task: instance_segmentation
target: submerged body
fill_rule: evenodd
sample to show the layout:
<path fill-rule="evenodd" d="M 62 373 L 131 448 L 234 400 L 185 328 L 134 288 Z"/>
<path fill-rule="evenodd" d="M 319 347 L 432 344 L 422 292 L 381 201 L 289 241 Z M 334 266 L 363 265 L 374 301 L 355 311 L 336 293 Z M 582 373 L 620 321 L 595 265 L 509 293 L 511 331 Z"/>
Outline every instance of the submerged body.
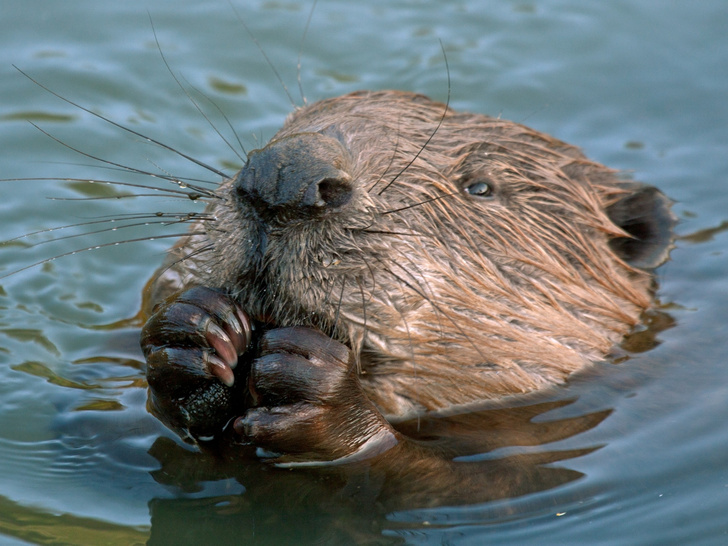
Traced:
<path fill-rule="evenodd" d="M 605 356 L 637 323 L 652 300 L 652 269 L 667 258 L 674 219 L 667 198 L 654 188 L 620 179 L 612 170 L 586 159 L 577 148 L 518 124 L 477 114 L 455 112 L 420 95 L 394 91 L 353 93 L 297 110 L 265 148 L 250 153 L 244 169 L 219 187 L 199 224 L 174 247 L 152 288 L 151 303 L 165 302 L 144 330 L 143 345 L 148 358 L 152 410 L 182 435 L 193 440 L 214 436 L 236 417 L 235 428 L 248 442 L 281 454 L 300 454 L 300 458 L 336 459 L 363 449 L 395 420 L 415 414 L 530 391 L 565 380 L 569 374 Z M 310 449 L 303 433 L 278 441 L 302 422 L 317 428 L 332 450 Z M 266 333 L 260 343 L 252 333 L 253 323 Z M 214 289 L 187 295 L 183 291 L 194 287 Z"/>

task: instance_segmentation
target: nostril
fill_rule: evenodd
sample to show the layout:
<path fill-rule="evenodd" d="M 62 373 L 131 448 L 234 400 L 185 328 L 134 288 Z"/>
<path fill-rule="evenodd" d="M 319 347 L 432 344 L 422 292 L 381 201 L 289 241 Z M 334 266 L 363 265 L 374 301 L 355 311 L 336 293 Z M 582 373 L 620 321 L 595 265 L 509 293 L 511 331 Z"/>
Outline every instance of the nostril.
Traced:
<path fill-rule="evenodd" d="M 321 199 L 328 207 L 337 208 L 346 204 L 351 199 L 352 189 L 348 181 L 338 178 L 325 178 L 318 183 L 318 193 Z"/>
<path fill-rule="evenodd" d="M 301 204 L 308 207 L 329 208 L 337 208 L 346 204 L 350 201 L 352 194 L 352 187 L 348 178 L 334 177 L 328 177 L 312 183 L 308 187 L 304 193 L 301 200 Z"/>

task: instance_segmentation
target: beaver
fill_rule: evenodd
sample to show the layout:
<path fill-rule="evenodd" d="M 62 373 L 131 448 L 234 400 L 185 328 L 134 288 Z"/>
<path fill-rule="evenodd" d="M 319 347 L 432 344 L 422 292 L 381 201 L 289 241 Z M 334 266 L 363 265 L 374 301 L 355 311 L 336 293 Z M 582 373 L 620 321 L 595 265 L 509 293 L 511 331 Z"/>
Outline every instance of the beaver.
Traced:
<path fill-rule="evenodd" d="M 222 440 L 253 447 L 279 464 L 350 461 L 377 455 L 408 441 L 393 425 L 407 417 L 524 393 L 564 382 L 570 374 L 606 357 L 653 303 L 654 269 L 668 258 L 674 221 L 670 200 L 656 188 L 622 178 L 614 171 L 585 157 L 578 148 L 517 123 L 474 113 L 461 113 L 421 95 L 400 91 L 360 91 L 296 109 L 264 148 L 249 152 L 245 166 L 208 197 L 209 203 L 188 234 L 176 243 L 149 287 L 148 304 L 154 311 L 143 329 L 141 342 L 147 361 L 150 411 L 187 441 L 203 444 Z"/>

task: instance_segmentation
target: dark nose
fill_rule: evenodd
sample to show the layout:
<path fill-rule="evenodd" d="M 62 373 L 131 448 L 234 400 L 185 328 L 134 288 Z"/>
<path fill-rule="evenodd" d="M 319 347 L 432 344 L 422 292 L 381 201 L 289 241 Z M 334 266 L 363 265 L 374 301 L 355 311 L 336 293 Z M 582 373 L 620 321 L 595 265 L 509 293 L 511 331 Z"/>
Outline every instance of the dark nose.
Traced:
<path fill-rule="evenodd" d="M 321 212 L 342 207 L 351 200 L 352 190 L 349 153 L 337 139 L 318 133 L 300 133 L 271 142 L 263 149 L 249 152 L 247 163 L 237 176 L 235 185 L 238 195 L 260 213 L 267 216 L 281 211 L 311 213 Z"/>

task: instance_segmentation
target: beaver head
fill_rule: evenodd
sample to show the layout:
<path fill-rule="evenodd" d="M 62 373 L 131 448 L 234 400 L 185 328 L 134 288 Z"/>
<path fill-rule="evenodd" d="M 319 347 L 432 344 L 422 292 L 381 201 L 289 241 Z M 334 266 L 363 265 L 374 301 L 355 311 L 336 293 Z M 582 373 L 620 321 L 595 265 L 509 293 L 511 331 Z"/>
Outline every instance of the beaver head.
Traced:
<path fill-rule="evenodd" d="M 320 102 L 296 111 L 265 148 L 251 152 L 242 171 L 221 186 L 208 210 L 214 221 L 203 224 L 208 234 L 192 236 L 177 248 L 177 272 L 187 279 L 183 283 L 222 287 L 253 317 L 276 326 L 311 325 L 348 344 L 356 355 L 365 391 L 386 415 L 396 415 L 533 390 L 565 379 L 568 374 L 605 355 L 639 320 L 641 312 L 651 304 L 651 270 L 667 257 L 673 220 L 669 201 L 656 189 L 620 179 L 614 172 L 585 158 L 578 149 L 516 123 L 481 115 L 457 113 L 422 96 L 403 92 L 360 92 Z"/>

